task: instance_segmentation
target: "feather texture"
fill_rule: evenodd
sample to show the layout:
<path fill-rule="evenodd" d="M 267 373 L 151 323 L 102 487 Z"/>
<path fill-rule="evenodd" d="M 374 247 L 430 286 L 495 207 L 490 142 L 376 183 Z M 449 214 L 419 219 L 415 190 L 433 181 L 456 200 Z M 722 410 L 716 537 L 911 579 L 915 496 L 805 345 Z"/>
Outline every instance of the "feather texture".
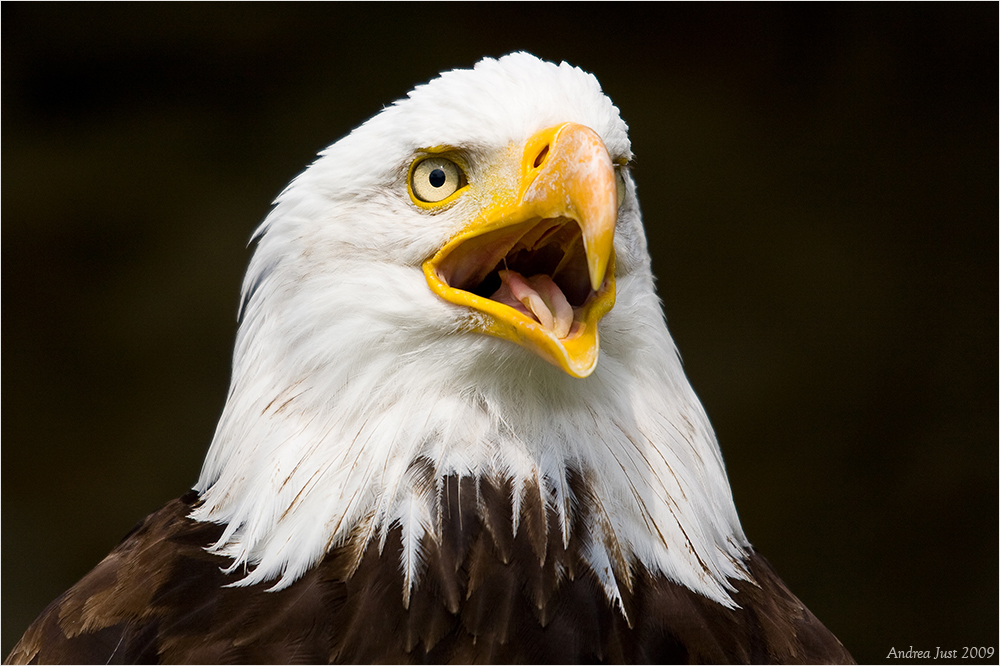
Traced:
<path fill-rule="evenodd" d="M 509 521 L 511 484 L 481 478 L 479 499 L 474 478 L 446 478 L 447 512 L 468 520 L 446 520 L 441 534 L 424 534 L 425 574 L 414 585 L 407 604 L 400 596 L 406 576 L 399 565 L 405 537 L 399 525 L 390 531 L 383 554 L 371 543 L 357 563 L 349 547 L 336 548 L 296 581 L 279 591 L 266 592 L 266 584 L 231 586 L 224 558 L 203 548 L 221 535 L 221 527 L 186 517 L 198 499 L 194 492 L 148 517 L 93 571 L 45 610 L 8 657 L 8 663 L 485 663 L 566 663 L 603 661 L 625 663 L 849 663 L 850 657 L 840 644 L 785 587 L 761 557 L 750 550 L 743 564 L 754 581 L 735 581 L 732 595 L 739 607 L 727 608 L 632 561 L 633 591 L 618 585 L 625 613 L 608 603 L 602 569 L 593 565 L 575 536 L 566 547 L 557 529 L 535 534 L 527 527 L 501 545 L 486 524 Z M 539 567 L 534 540 L 547 539 L 548 559 Z M 582 478 L 571 478 L 571 493 L 584 494 Z M 560 520 L 556 507 L 546 509 L 548 523 Z M 587 518 L 579 516 L 573 528 L 580 528 Z"/>

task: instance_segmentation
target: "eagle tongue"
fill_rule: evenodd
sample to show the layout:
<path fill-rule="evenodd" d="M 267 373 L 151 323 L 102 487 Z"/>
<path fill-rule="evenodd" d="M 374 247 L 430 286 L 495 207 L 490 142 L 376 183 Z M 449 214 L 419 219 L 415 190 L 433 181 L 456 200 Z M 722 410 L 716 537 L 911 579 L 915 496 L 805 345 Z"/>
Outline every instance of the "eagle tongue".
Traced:
<path fill-rule="evenodd" d="M 531 316 L 558 338 L 563 339 L 568 335 L 573 323 L 573 309 L 562 291 L 549 275 L 541 274 L 526 278 L 516 271 L 502 270 L 497 272 L 501 280 L 501 286 L 490 298 Z"/>

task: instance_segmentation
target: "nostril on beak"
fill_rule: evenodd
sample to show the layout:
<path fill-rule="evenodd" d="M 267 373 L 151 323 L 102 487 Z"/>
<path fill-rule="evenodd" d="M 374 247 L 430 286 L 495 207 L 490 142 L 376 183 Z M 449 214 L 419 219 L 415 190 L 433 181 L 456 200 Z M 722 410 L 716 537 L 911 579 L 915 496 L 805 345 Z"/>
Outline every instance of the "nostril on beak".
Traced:
<path fill-rule="evenodd" d="M 549 150 L 549 146 L 547 143 L 541 150 L 536 157 L 533 163 L 533 168 L 539 168 L 544 162 L 548 154 Z"/>

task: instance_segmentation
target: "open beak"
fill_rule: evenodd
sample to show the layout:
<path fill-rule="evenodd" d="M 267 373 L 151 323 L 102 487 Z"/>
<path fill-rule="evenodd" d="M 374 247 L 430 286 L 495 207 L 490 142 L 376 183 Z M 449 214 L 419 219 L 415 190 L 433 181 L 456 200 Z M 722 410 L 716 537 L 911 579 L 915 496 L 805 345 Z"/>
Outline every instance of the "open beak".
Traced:
<path fill-rule="evenodd" d="M 487 207 L 422 266 L 430 288 L 445 300 L 475 310 L 483 316 L 471 319 L 473 330 L 507 339 L 530 349 L 574 377 L 587 377 L 597 365 L 599 349 L 598 322 L 614 305 L 615 296 L 613 237 L 617 219 L 618 197 L 614 167 L 607 150 L 596 131 L 575 123 L 567 123 L 538 132 L 524 144 L 516 191 L 491 198 L 498 203 Z"/>

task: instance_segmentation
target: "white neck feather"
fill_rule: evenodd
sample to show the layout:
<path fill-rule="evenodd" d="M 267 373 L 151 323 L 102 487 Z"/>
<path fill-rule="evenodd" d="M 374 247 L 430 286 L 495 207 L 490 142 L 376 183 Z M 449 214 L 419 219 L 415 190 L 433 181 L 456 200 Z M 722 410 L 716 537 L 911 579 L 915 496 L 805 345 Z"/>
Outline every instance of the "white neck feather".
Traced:
<path fill-rule="evenodd" d="M 708 420 L 684 375 L 653 288 L 645 246 L 636 210 L 634 227 L 618 231 L 632 251 L 619 255 L 617 306 L 601 321 L 601 357 L 595 373 L 586 379 L 574 379 L 510 342 L 462 331 L 467 315 L 431 294 L 418 267 L 375 261 L 302 233 L 306 221 L 294 222 L 294 211 L 322 205 L 286 194 L 269 219 L 282 221 L 264 232 L 246 280 L 248 296 L 235 351 L 233 379 L 228 400 L 197 486 L 203 501 L 191 516 L 228 526 L 213 551 L 234 559 L 230 571 L 248 570 L 240 585 L 276 580 L 275 588 L 287 586 L 360 528 L 375 541 L 400 524 L 404 541 L 402 568 L 408 587 L 419 581 L 420 539 L 433 533 L 435 493 L 409 484 L 408 463 L 421 456 L 433 462 L 439 475 L 484 476 L 512 480 L 515 517 L 527 487 L 541 487 L 555 502 L 567 541 L 573 507 L 566 499 L 566 469 L 585 470 L 607 518 L 584 548 L 610 599 L 619 596 L 609 548 L 718 602 L 732 606 L 727 579 L 746 577 L 739 562 L 747 545 L 734 507 L 721 456 Z"/>

